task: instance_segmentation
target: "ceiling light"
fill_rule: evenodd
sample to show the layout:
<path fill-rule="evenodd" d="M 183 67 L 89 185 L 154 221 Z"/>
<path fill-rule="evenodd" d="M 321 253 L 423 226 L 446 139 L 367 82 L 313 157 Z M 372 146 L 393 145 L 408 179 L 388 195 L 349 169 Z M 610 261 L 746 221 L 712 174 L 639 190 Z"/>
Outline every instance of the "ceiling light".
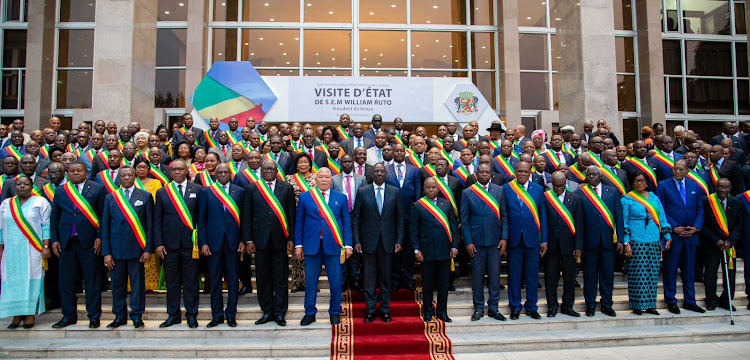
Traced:
<path fill-rule="evenodd" d="M 528 20 L 529 20 L 533 19 L 530 17 L 525 18 Z"/>
<path fill-rule="evenodd" d="M 371 12 L 368 14 L 373 15 L 374 15 L 374 12 Z"/>
<path fill-rule="evenodd" d="M 433 9 L 437 9 L 438 7 L 439 6 L 435 5 L 434 4 Z"/>
<path fill-rule="evenodd" d="M 279 43 L 280 47 L 281 46 L 285 45 L 283 43 Z"/>
<path fill-rule="evenodd" d="M 332 11 L 327 12 L 331 15 L 335 12 Z"/>
<path fill-rule="evenodd" d="M 397 6 L 394 4 L 392 4 L 391 7 L 394 8 Z"/>
<path fill-rule="evenodd" d="M 260 37 L 259 40 L 264 40 L 264 38 L 262 37 Z"/>
<path fill-rule="evenodd" d="M 269 3 L 265 3 L 264 6 L 269 6 Z"/>
<path fill-rule="evenodd" d="M 179 3 L 178 5 L 181 7 L 185 6 L 184 5 L 184 3 Z"/>
<path fill-rule="evenodd" d="M 163 12 L 167 15 L 168 15 L 171 13 L 168 11 Z"/>

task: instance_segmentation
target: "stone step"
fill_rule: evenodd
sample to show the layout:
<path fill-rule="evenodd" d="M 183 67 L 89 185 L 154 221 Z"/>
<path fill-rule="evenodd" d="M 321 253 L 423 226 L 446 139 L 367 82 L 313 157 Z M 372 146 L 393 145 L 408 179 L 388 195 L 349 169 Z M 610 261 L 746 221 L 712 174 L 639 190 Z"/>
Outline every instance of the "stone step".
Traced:
<path fill-rule="evenodd" d="M 256 300 L 243 298 L 238 302 L 237 320 L 256 320 L 262 316 L 262 312 Z M 470 316 L 473 312 L 472 300 L 468 299 L 459 300 L 450 298 L 448 302 L 449 316 Z M 164 320 L 168 317 L 165 304 L 147 304 L 145 313 L 143 317 L 144 320 Z M 297 321 L 304 316 L 304 306 L 302 302 L 290 303 L 286 318 L 288 322 Z M 613 310 L 618 311 L 629 311 L 628 296 L 624 295 L 613 296 Z M 209 301 L 204 301 L 199 304 L 198 321 L 209 321 L 212 317 Z M 326 315 L 330 298 L 325 293 L 321 293 L 318 297 L 317 303 L 318 313 Z M 501 313 L 506 315 L 510 313 L 507 300 L 507 293 L 501 293 L 501 300 L 499 305 Z M 744 309 L 747 305 L 747 298 L 738 293 L 733 303 L 738 308 Z M 111 313 L 111 307 L 104 304 L 102 317 L 103 321 L 112 321 L 115 315 Z M 574 307 L 579 312 L 585 311 L 585 301 L 580 295 L 576 300 Z M 538 303 L 539 313 L 546 314 L 547 308 L 545 298 L 541 297 Z M 78 319 L 87 319 L 86 312 L 84 304 L 78 304 Z M 666 310 L 666 304 L 661 296 L 657 296 L 657 308 Z M 700 306 L 705 307 L 704 297 L 699 295 L 697 302 Z M 48 312 L 54 315 L 61 316 L 59 308 Z M 677 299 L 681 305 L 682 295 L 678 294 Z M 718 308 L 716 311 L 721 312 L 726 311 Z M 521 293 L 523 300 L 526 294 Z"/>

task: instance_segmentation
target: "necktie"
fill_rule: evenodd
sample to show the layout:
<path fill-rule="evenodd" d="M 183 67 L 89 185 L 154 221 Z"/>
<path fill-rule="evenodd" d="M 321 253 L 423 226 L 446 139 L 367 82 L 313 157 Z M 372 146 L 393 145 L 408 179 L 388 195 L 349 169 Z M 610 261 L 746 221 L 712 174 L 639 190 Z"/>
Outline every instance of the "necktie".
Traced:
<path fill-rule="evenodd" d="M 116 173 L 116 171 L 112 171 L 110 172 L 112 180 L 114 181 L 116 176 L 117 171 Z"/>
<path fill-rule="evenodd" d="M 130 196 L 131 194 L 129 189 L 127 189 L 123 192 L 125 192 L 125 195 L 128 200 L 130 199 Z"/>
<path fill-rule="evenodd" d="M 362 147 L 362 141 L 360 137 L 358 140 L 357 138 L 357 147 Z"/>
<path fill-rule="evenodd" d="M 686 192 L 682 181 L 679 181 L 678 184 L 678 189 L 681 197 L 683 201 L 684 205 L 686 205 Z"/>
<path fill-rule="evenodd" d="M 378 162 L 383 162 L 382 151 L 382 149 L 380 148 L 377 149 L 378 157 Z"/>
<path fill-rule="evenodd" d="M 358 165 L 357 170 L 358 175 L 363 176 L 364 176 L 363 172 L 364 168 L 364 166 L 362 165 Z"/>
<path fill-rule="evenodd" d="M 271 182 L 267 182 L 269 188 L 272 193 L 273 191 L 273 183 Z"/>
<path fill-rule="evenodd" d="M 565 160 L 564 156 L 562 152 L 557 152 L 557 156 L 561 163 L 564 163 L 565 161 Z"/>
<path fill-rule="evenodd" d="M 352 210 L 352 200 L 351 181 L 351 175 L 347 175 L 346 178 L 346 186 L 348 201 L 348 206 L 350 213 Z"/>
<path fill-rule="evenodd" d="M 184 186 L 180 184 L 179 186 L 178 184 L 178 190 L 181 196 L 184 198 L 183 187 Z"/>
<path fill-rule="evenodd" d="M 313 155 L 313 149 L 311 149 L 309 150 L 309 154 L 311 158 L 311 160 L 315 161 L 314 160 Z"/>
<path fill-rule="evenodd" d="M 379 214 L 382 214 L 383 200 L 381 192 L 382 192 L 382 188 L 378 187 L 377 188 L 376 197 L 377 207 L 378 205 Z"/>
<path fill-rule="evenodd" d="M 321 192 L 323 198 L 326 203 L 327 201 L 327 196 L 326 192 Z M 324 223 L 325 222 L 323 214 L 323 209 L 320 209 L 320 213 L 321 219 Z M 320 233 L 321 241 L 323 238 L 323 227 L 321 224 L 321 229 Z"/>
<path fill-rule="evenodd" d="M 224 145 L 222 145 L 222 150 L 225 157 L 226 155 L 226 146 Z"/>
<path fill-rule="evenodd" d="M 398 163 L 397 168 L 398 181 L 401 183 L 403 179 L 403 164 L 399 164 Z"/>

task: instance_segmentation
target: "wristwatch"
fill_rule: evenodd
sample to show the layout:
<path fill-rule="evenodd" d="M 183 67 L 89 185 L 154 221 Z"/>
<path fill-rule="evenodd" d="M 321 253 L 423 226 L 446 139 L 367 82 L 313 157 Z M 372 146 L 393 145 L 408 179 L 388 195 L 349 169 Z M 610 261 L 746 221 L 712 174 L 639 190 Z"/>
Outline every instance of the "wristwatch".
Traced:
<path fill-rule="evenodd" d="M 45 249 L 49 249 L 49 245 L 44 245 L 43 248 Z"/>
<path fill-rule="evenodd" d="M 415 248 L 414 253 L 415 255 L 419 253 L 420 251 L 421 250 L 416 250 Z"/>

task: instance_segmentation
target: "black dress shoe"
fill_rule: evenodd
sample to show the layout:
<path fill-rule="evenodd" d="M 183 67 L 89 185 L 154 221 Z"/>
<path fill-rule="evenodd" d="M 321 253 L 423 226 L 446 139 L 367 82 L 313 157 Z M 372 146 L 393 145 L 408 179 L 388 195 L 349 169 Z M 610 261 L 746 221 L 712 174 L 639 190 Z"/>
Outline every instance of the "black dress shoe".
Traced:
<path fill-rule="evenodd" d="M 506 321 L 506 319 L 502 314 L 498 312 L 488 311 L 488 317 L 491 318 L 501 321 Z"/>
<path fill-rule="evenodd" d="M 560 313 L 563 314 L 573 317 L 579 317 L 581 316 L 580 313 L 579 313 L 575 311 L 571 308 L 563 308 Z"/>
<path fill-rule="evenodd" d="M 585 313 L 585 314 L 587 317 L 591 317 L 595 316 L 595 307 L 587 307 Z"/>
<path fill-rule="evenodd" d="M 506 289 L 505 285 L 502 285 L 502 283 L 499 287 L 500 290 L 505 290 Z"/>
<path fill-rule="evenodd" d="M 438 319 L 443 321 L 447 323 L 453 322 L 452 321 L 452 319 L 446 315 L 440 315 L 436 317 L 438 318 Z"/>
<path fill-rule="evenodd" d="M 471 321 L 479 321 L 483 316 L 483 312 L 476 311 L 472 314 L 471 319 Z"/>
<path fill-rule="evenodd" d="M 718 305 L 714 302 L 708 302 L 706 305 L 706 310 L 711 311 L 715 310 L 717 306 Z"/>
<path fill-rule="evenodd" d="M 526 315 L 527 315 L 532 318 L 536 320 L 542 319 L 541 318 L 540 314 L 536 311 L 526 311 Z"/>
<path fill-rule="evenodd" d="M 374 314 L 367 314 L 364 319 L 364 322 L 367 323 L 372 323 L 374 320 Z"/>
<path fill-rule="evenodd" d="M 180 324 L 182 319 L 175 316 L 169 316 L 168 319 L 161 324 L 160 323 L 159 328 L 165 328 L 169 327 L 173 325 Z"/>
<path fill-rule="evenodd" d="M 303 326 L 307 326 L 311 324 L 316 321 L 316 319 L 315 315 L 305 315 L 301 320 L 300 325 Z"/>
<path fill-rule="evenodd" d="M 724 309 L 729 311 L 729 304 L 727 303 L 720 303 L 719 306 L 720 307 Z M 733 305 L 730 307 L 732 308 L 731 311 L 736 312 L 737 310 L 735 306 Z"/>
<path fill-rule="evenodd" d="M 580 283 L 576 280 L 574 280 L 574 287 L 576 288 L 580 288 L 582 287 Z"/>
<path fill-rule="evenodd" d="M 686 303 L 684 304 L 683 305 L 683 309 L 699 313 L 704 313 L 707 311 L 706 310 L 694 304 L 690 304 Z"/>
<path fill-rule="evenodd" d="M 676 304 L 671 304 L 673 305 L 668 305 L 667 308 L 668 311 L 674 314 L 680 314 L 681 312 L 679 308 Z"/>
<path fill-rule="evenodd" d="M 123 319 L 115 319 L 114 321 L 107 325 L 107 328 L 111 328 L 113 329 L 127 324 L 127 320 Z"/>
<path fill-rule="evenodd" d="M 215 327 L 224 322 L 224 318 L 223 317 L 221 318 L 214 318 L 207 324 L 207 328 L 210 328 Z"/>
<path fill-rule="evenodd" d="M 432 317 L 431 315 L 429 316 L 424 316 L 423 319 L 424 322 L 428 322 L 432 321 Z"/>
<path fill-rule="evenodd" d="M 134 328 L 138 329 L 139 328 L 143 328 L 145 326 L 144 322 L 140 319 L 135 319 L 137 320 L 133 320 L 133 322 Z"/>
<path fill-rule="evenodd" d="M 96 319 L 98 320 L 90 320 L 88 328 L 89 327 L 90 329 L 99 328 L 100 326 L 100 320 Z"/>
<path fill-rule="evenodd" d="M 513 320 L 518 320 L 520 316 L 520 311 L 518 310 L 511 310 L 510 319 Z"/>
<path fill-rule="evenodd" d="M 77 320 L 63 318 L 58 322 L 52 325 L 52 328 L 58 329 L 60 328 L 64 328 L 70 325 L 73 325 L 77 323 Z"/>
<path fill-rule="evenodd" d="M 645 312 L 649 314 L 656 315 L 660 315 L 658 311 L 656 309 L 652 308 L 653 309 L 646 309 Z"/>
<path fill-rule="evenodd" d="M 237 325 L 236 318 L 232 317 L 227 319 L 227 325 L 230 327 L 236 327 Z"/>
<path fill-rule="evenodd" d="M 601 310 L 601 312 L 608 316 L 612 317 L 616 317 L 616 312 L 610 307 L 602 307 Z"/>
<path fill-rule="evenodd" d="M 239 290 L 238 293 L 239 296 L 244 295 L 248 293 L 248 288 L 246 286 L 242 286 Z"/>
<path fill-rule="evenodd" d="M 383 313 L 381 317 L 382 317 L 383 322 L 388 323 L 390 323 L 392 320 L 391 315 L 388 313 Z"/>
<path fill-rule="evenodd" d="M 332 325 L 336 325 L 340 324 L 340 315 L 338 314 L 331 314 L 330 317 L 330 321 Z"/>
<path fill-rule="evenodd" d="M 632 312 L 636 315 L 640 315 L 638 316 L 642 315 L 642 310 L 638 309 L 633 309 Z"/>
<path fill-rule="evenodd" d="M 551 318 L 556 316 L 557 312 L 557 308 L 549 308 L 547 313 L 547 317 Z"/>
<path fill-rule="evenodd" d="M 191 328 L 196 328 L 198 327 L 198 323 L 196 318 L 188 318 L 187 321 L 188 327 Z"/>
<path fill-rule="evenodd" d="M 747 306 L 747 310 L 750 310 L 750 298 Z"/>
<path fill-rule="evenodd" d="M 286 326 L 286 320 L 284 319 L 284 315 L 277 315 L 275 321 L 278 326 Z"/>
<path fill-rule="evenodd" d="M 363 292 L 363 288 L 362 287 L 359 283 L 359 282 L 354 281 L 356 282 L 352 282 L 351 286 L 350 287 L 351 290 L 357 292 Z"/>
<path fill-rule="evenodd" d="M 265 324 L 272 321 L 272 318 L 270 314 L 263 314 L 263 316 L 255 322 L 256 325 L 260 325 Z"/>

